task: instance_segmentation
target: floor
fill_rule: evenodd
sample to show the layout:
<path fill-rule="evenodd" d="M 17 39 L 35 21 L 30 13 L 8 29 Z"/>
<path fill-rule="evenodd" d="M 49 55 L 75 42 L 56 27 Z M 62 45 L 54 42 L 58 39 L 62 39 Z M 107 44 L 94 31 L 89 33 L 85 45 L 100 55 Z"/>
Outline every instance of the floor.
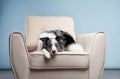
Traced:
<path fill-rule="evenodd" d="M 103 76 L 102 79 L 120 79 L 120 70 L 104 70 Z M 12 72 L 9 70 L 0 70 L 0 79 L 14 79 Z"/>

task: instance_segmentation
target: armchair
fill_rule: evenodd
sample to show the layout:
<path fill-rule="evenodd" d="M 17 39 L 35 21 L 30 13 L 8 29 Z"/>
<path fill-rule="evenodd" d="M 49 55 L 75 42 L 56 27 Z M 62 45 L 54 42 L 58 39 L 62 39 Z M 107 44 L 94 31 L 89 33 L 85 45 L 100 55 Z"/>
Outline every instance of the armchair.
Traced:
<path fill-rule="evenodd" d="M 9 38 L 9 43 L 10 57 L 10 61 L 11 65 L 14 75 L 15 79 L 101 79 L 102 74 L 104 69 L 105 57 L 105 34 L 102 32 L 92 33 L 88 34 L 76 35 L 74 33 L 74 24 L 72 18 L 68 17 L 64 17 L 46 16 L 28 16 L 26 20 L 26 32 L 25 39 L 21 33 L 17 32 L 12 33 Z M 39 33 L 46 30 L 50 30 L 52 29 L 58 29 L 66 31 L 70 33 L 76 41 L 78 43 L 82 45 L 85 51 L 85 53 L 80 53 L 80 54 L 73 52 L 72 54 L 68 52 L 63 53 L 55 56 L 55 58 L 49 60 L 45 60 L 42 54 L 38 53 L 40 52 L 35 50 L 37 50 L 37 41 Z"/>

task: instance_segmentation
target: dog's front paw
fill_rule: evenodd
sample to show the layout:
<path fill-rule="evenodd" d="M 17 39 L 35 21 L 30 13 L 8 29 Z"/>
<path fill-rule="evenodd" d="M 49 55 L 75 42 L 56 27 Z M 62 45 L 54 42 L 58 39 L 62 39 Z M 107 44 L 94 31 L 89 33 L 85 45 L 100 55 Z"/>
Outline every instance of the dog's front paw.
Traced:
<path fill-rule="evenodd" d="M 50 53 L 45 49 L 42 49 L 42 52 L 45 58 L 50 59 L 51 57 Z"/>

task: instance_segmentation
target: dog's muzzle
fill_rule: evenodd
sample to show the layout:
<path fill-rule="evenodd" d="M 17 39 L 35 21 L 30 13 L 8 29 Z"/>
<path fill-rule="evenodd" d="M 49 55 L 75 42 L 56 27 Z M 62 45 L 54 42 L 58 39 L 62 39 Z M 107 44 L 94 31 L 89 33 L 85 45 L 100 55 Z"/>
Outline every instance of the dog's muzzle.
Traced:
<path fill-rule="evenodd" d="M 52 50 L 52 55 L 55 55 L 56 54 L 56 50 Z"/>

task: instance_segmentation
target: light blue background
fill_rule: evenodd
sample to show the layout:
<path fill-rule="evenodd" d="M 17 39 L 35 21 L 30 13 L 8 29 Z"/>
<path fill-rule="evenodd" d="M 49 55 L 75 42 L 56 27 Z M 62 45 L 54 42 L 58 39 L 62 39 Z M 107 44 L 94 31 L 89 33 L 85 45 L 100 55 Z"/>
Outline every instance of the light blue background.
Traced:
<path fill-rule="evenodd" d="M 106 33 L 107 37 L 107 52 L 106 57 L 107 55 L 105 68 L 120 68 L 120 25 L 120 0 L 1 0 L 0 3 L 0 68 L 3 69 L 8 69 L 10 68 L 9 59 L 9 55 L 8 42 L 9 34 L 15 31 L 17 31 L 22 32 L 25 36 L 24 26 L 25 28 L 25 20 L 26 16 L 36 15 L 37 16 L 69 16 L 73 18 L 75 22 L 75 33 L 77 34 L 90 33 L 94 32 L 103 31 Z"/>

